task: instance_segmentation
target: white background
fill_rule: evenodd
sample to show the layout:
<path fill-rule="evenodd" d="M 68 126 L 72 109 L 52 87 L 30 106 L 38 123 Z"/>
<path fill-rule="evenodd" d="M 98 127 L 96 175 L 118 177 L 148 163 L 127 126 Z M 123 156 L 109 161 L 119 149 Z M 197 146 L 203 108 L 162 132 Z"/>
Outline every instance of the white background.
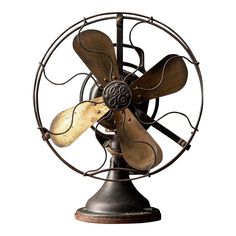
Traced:
<path fill-rule="evenodd" d="M 236 49 L 235 18 L 235 8 L 232 1 L 189 1 L 185 0 L 173 1 L 127 1 L 122 0 L 116 1 L 74 1 L 70 0 L 56 1 L 43 0 L 39 1 L 10 1 L 0 2 L 0 70 L 1 74 L 0 97 L 1 106 L 0 125 L 1 129 L 0 176 L 0 235 L 8 236 L 19 235 L 93 235 L 120 235 L 124 234 L 141 235 L 147 234 L 168 235 L 223 235 L 232 236 L 236 234 L 235 171 L 235 105 L 235 55 Z M 186 40 L 200 62 L 205 88 L 205 105 L 200 130 L 193 142 L 191 151 L 187 153 L 172 167 L 150 179 L 145 179 L 135 183 L 138 188 L 150 201 L 152 205 L 158 207 L 162 213 L 162 220 L 158 222 L 142 224 L 124 225 L 101 225 L 84 223 L 74 220 L 73 215 L 76 208 L 83 206 L 88 198 L 100 187 L 100 182 L 81 177 L 71 171 L 61 164 L 42 141 L 38 131 L 33 112 L 32 97 L 33 82 L 38 63 L 51 42 L 66 28 L 85 17 L 107 11 L 122 11 L 135 12 L 145 15 L 152 16 L 172 27 Z"/>

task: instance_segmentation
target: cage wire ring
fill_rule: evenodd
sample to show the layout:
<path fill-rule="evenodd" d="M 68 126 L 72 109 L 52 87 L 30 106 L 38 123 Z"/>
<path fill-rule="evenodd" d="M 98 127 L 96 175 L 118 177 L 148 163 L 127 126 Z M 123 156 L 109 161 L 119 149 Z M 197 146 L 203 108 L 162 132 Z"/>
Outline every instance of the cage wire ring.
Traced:
<path fill-rule="evenodd" d="M 85 171 L 80 170 L 65 160 L 56 150 L 48 138 L 44 139 L 44 140 L 59 159 L 60 160 L 71 169 L 79 174 L 104 181 L 111 181 L 122 182 L 134 180 L 150 176 L 162 171 L 171 165 L 184 153 L 194 137 L 198 129 L 199 123 L 202 115 L 204 98 L 203 89 L 203 84 L 201 71 L 199 65 L 199 63 L 190 48 L 180 35 L 179 35 L 172 29 L 168 26 L 152 17 L 148 17 L 143 15 L 127 12 L 109 12 L 91 16 L 83 19 L 69 27 L 58 36 L 48 48 L 39 64 L 36 74 L 35 79 L 33 93 L 33 98 L 34 110 L 37 123 L 40 131 L 43 137 L 45 137 L 45 132 L 48 131 L 44 128 L 40 114 L 39 103 L 40 105 L 39 98 L 40 83 L 42 78 L 45 73 L 45 68 L 51 57 L 55 51 L 68 37 L 77 32 L 80 32 L 84 26 L 88 26 L 98 22 L 101 22 L 111 20 L 116 20 L 118 14 L 122 14 L 124 20 L 128 20 L 143 23 L 149 24 L 162 31 L 178 42 L 178 43 L 185 51 L 188 54 L 189 58 L 184 58 L 192 63 L 195 68 L 196 74 L 197 74 L 200 86 L 200 107 L 199 111 L 195 125 L 193 125 L 194 129 L 185 145 L 175 157 L 162 166 L 154 170 L 143 173 L 134 169 L 126 168 L 113 168 L 101 169 L 103 165 L 99 169 L 95 170 L 90 173 L 90 171 Z M 115 170 L 128 171 L 133 173 L 138 171 L 140 175 L 129 179 L 112 180 L 96 176 L 101 173 L 110 171 L 111 170 Z"/>

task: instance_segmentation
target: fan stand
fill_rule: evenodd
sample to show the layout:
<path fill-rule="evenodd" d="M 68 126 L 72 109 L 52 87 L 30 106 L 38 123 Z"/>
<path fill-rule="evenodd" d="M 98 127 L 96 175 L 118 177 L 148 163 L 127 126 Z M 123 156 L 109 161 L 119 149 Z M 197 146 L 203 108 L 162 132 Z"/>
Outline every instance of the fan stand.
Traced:
<path fill-rule="evenodd" d="M 156 221 L 161 219 L 161 214 L 159 210 L 150 206 L 149 202 L 144 196 L 139 193 L 131 181 L 115 181 L 116 180 L 129 179 L 129 172 L 120 170 L 115 170 L 111 169 L 108 173 L 107 178 L 109 180 L 104 182 L 104 183 L 97 193 L 88 200 L 85 207 L 78 209 L 75 214 L 75 218 L 78 220 L 93 223 L 105 223 L 109 224 L 126 223 L 139 223 Z M 111 158 L 110 164 L 110 168 L 123 168 L 128 167 L 123 157 L 115 154 L 113 154 Z M 108 181 L 113 179 L 114 181 Z"/>

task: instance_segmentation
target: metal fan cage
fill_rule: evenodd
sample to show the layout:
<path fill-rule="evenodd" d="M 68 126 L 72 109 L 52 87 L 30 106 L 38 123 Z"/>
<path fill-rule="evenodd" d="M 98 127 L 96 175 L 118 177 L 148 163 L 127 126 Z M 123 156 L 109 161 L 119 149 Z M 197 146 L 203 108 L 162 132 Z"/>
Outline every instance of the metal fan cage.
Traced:
<path fill-rule="evenodd" d="M 203 84 L 201 72 L 198 62 L 192 51 L 185 41 L 172 29 L 166 25 L 156 20 L 152 17 L 148 17 L 143 15 L 133 13 L 123 12 L 110 12 L 108 13 L 104 13 L 85 18 L 71 26 L 60 34 L 47 50 L 39 64 L 39 66 L 36 74 L 33 92 L 33 101 L 35 114 L 38 126 L 44 140 L 55 154 L 63 163 L 76 172 L 82 175 L 101 180 L 106 181 L 127 181 L 139 179 L 144 177 L 151 176 L 157 173 L 162 171 L 174 163 L 185 151 L 189 149 L 192 140 L 197 132 L 203 109 Z M 98 170 L 90 174 L 79 169 L 65 160 L 57 151 L 52 144 L 47 136 L 47 132 L 42 128 L 43 126 L 40 114 L 39 103 L 39 93 L 41 78 L 44 72 L 44 68 L 47 64 L 55 51 L 60 45 L 64 41 L 71 35 L 77 31 L 80 31 L 84 26 L 86 21 L 86 25 L 90 25 L 94 23 L 99 22 L 115 19 L 121 14 L 124 20 L 134 20 L 138 22 L 144 22 L 154 26 L 166 33 L 179 43 L 182 47 L 187 53 L 192 63 L 195 68 L 199 81 L 200 85 L 200 107 L 199 112 L 196 123 L 193 127 L 193 130 L 190 137 L 189 137 L 188 141 L 184 142 L 183 146 L 180 152 L 168 162 L 162 166 L 149 172 L 139 173 L 141 175 L 131 178 L 125 179 L 115 180 L 103 178 L 96 175 L 103 172 L 107 172 L 111 170 L 118 170 L 132 172 L 136 171 L 129 168 L 109 168 Z M 80 97 L 82 97 L 84 88 L 86 84 L 86 78 L 83 85 L 81 90 Z M 156 104 L 155 109 L 157 109 Z"/>

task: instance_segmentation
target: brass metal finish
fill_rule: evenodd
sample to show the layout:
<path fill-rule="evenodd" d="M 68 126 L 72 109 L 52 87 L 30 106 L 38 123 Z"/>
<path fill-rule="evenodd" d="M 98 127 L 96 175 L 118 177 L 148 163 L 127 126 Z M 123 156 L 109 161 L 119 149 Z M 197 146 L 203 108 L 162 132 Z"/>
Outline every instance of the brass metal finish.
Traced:
<path fill-rule="evenodd" d="M 50 132 L 53 133 L 50 137 L 55 144 L 60 147 L 65 147 L 71 144 L 85 131 L 110 110 L 103 102 L 103 97 L 99 97 L 94 99 L 89 102 L 84 102 L 75 107 L 70 108 L 58 114 L 54 119 L 51 124 Z"/>
<path fill-rule="evenodd" d="M 134 168 L 140 170 L 148 170 L 153 167 L 154 167 L 162 161 L 162 151 L 159 146 L 151 136 L 143 127 L 138 121 L 131 111 L 128 109 L 121 111 L 114 111 L 114 116 L 115 120 L 120 144 L 123 156 L 127 163 Z"/>
<path fill-rule="evenodd" d="M 147 199 L 138 192 L 131 181 L 154 175 L 162 171 L 174 163 L 184 152 L 190 148 L 190 144 L 198 128 L 203 108 L 203 83 L 199 64 L 190 48 L 182 38 L 169 27 L 151 17 L 125 12 L 110 12 L 96 15 L 83 19 L 67 29 L 51 44 L 40 62 L 35 79 L 33 100 L 36 119 L 43 139 L 49 146 L 59 159 L 71 169 L 81 175 L 104 181 L 102 187 L 89 199 L 84 207 L 77 210 L 75 214 L 76 219 L 87 222 L 100 223 L 132 223 L 156 221 L 161 219 L 161 214 L 158 209 L 151 207 Z M 193 129 L 188 139 L 183 139 L 159 123 L 160 119 L 172 113 L 181 113 L 175 111 L 167 113 L 155 120 L 159 105 L 159 97 L 175 93 L 184 87 L 187 81 L 188 72 L 184 60 L 188 61 L 193 64 L 199 79 L 201 94 L 200 112 L 195 125 L 191 125 L 188 116 L 184 114 Z M 41 80 L 45 79 L 53 85 L 63 85 L 80 75 L 87 76 L 81 84 L 79 104 L 58 114 L 52 122 L 50 130 L 44 126 L 40 113 L 40 102 L 39 95 Z M 167 56 L 146 72 L 144 56 L 144 51 L 132 43 L 133 29 L 141 24 L 147 24 L 166 33 L 182 46 L 188 57 L 172 54 Z M 70 163 L 60 155 L 55 146 L 64 147 L 72 144 L 88 127 L 92 128 L 98 141 L 105 152 L 104 162 L 97 168 L 83 171 Z M 57 49 L 70 36 L 74 36 L 73 47 L 75 51 L 88 68 L 91 73 L 78 73 L 62 83 L 58 83 L 46 75 L 45 71 L 48 67 L 51 57 Z M 151 125 L 182 147 L 177 155 L 159 167 L 155 168 L 162 160 L 163 155 L 160 147 L 147 131 Z M 93 23 L 111 21 L 116 22 L 116 42 L 105 34 L 97 30 L 91 30 Z M 128 58 L 122 56 L 126 48 L 137 51 L 139 65 L 129 61 L 124 61 Z M 86 88 L 89 79 L 93 79 L 94 83 L 89 93 L 89 98 L 85 98 L 88 94 Z M 155 99 L 155 106 L 151 115 L 149 103 L 149 99 Z M 109 168 L 106 168 L 107 154 L 108 150 L 112 155 Z M 108 133 L 98 129 L 100 125 L 107 130 L 112 131 Z M 107 177 L 99 176 L 104 172 L 108 173 Z M 128 37 L 124 34 L 130 28 Z M 134 23 L 131 28 L 129 22 Z M 142 76 L 138 77 L 140 72 Z"/>
<path fill-rule="evenodd" d="M 74 40 L 73 45 L 76 52 L 86 64 L 90 70 L 90 74 L 85 79 L 81 88 L 80 95 L 80 101 L 84 101 L 83 96 L 84 90 L 88 80 L 93 75 L 98 78 L 95 86 L 98 86 L 101 93 L 89 97 L 90 101 L 94 98 L 102 96 L 102 92 L 108 83 L 115 80 L 123 80 L 129 85 L 132 92 L 132 101 L 129 108 L 138 118 L 141 122 L 143 127 L 147 130 L 151 125 L 183 147 L 179 153 L 164 165 L 152 171 L 145 171 L 142 176 L 131 178 L 133 180 L 153 175 L 165 169 L 174 163 L 185 151 L 189 149 L 190 144 L 196 133 L 201 118 L 203 107 L 203 83 L 199 63 L 191 50 L 184 40 L 169 27 L 162 23 L 152 18 L 138 14 L 117 12 L 110 12 L 96 15 L 83 19 L 67 29 L 51 44 L 41 60 L 36 74 L 34 88 L 34 95 L 33 97 L 35 114 L 39 129 L 45 141 L 61 161 L 74 171 L 83 175 L 102 180 L 108 180 L 97 175 L 103 172 L 109 171 L 109 169 L 100 169 L 92 172 L 85 172 L 77 168 L 66 161 L 53 146 L 50 138 L 56 139 L 64 134 L 69 132 L 67 130 L 60 135 L 52 134 L 45 126 L 40 114 L 40 101 L 38 95 L 40 87 L 40 81 L 45 77 L 51 84 L 59 85 L 53 81 L 46 78 L 45 70 L 50 61 L 51 57 L 59 46 L 68 38 L 77 32 L 78 33 Z M 148 117 L 147 112 L 148 100 L 154 97 L 159 103 L 159 96 L 163 96 L 180 90 L 186 82 L 185 77 L 187 77 L 187 69 L 182 59 L 185 59 L 194 65 L 199 81 L 201 93 L 200 94 L 201 99 L 199 115 L 189 138 L 183 142 L 183 139 L 155 121 L 155 115 Z M 146 73 L 144 61 L 144 51 L 132 44 L 131 40 L 129 44 L 124 44 L 123 39 L 123 28 L 127 20 L 133 20 L 138 22 L 130 30 L 129 35 L 131 39 L 133 28 L 142 23 L 149 24 L 168 33 L 176 42 L 180 44 L 189 56 L 189 58 L 176 55 L 170 55 L 161 62 L 157 63 L 161 66 L 156 66 Z M 94 23 L 110 21 L 111 20 L 116 20 L 117 32 L 116 42 L 111 42 L 110 38 L 102 32 L 95 30 L 83 30 L 88 26 Z M 109 116 L 104 116 L 99 120 L 99 124 L 112 131 L 116 132 L 116 127 L 119 123 L 123 126 L 122 120 L 115 124 L 113 114 L 118 111 L 110 111 Z M 137 66 L 131 62 L 123 61 L 123 48 L 129 48 L 135 50 L 139 57 L 141 63 Z M 101 145 L 108 142 L 114 135 L 103 133 L 92 126 L 97 138 Z M 169 73 L 169 66 L 173 67 L 179 63 L 182 69 L 177 69 L 177 78 Z M 123 66 L 140 71 L 143 75 L 139 79 L 135 73 L 131 74 L 129 70 L 125 71 Z M 117 54 L 117 61 L 115 57 L 114 48 L 116 46 Z M 62 83 L 65 84 L 73 79 L 72 78 Z M 102 115 L 99 109 L 95 112 Z M 127 121 L 132 123 L 132 119 L 128 118 Z M 141 111 L 144 115 L 136 115 Z M 155 113 L 156 114 L 158 106 L 155 106 Z M 174 86 L 169 90 L 169 84 Z M 180 83 L 174 82 L 180 79 Z M 125 171 L 131 171 L 127 167 Z M 179 75 L 183 72 L 182 77 Z M 106 125 L 102 124 L 106 121 Z M 109 180 L 117 182 L 117 180 Z"/>
<path fill-rule="evenodd" d="M 184 61 L 180 56 L 174 54 L 170 54 L 164 58 L 142 76 L 134 82 L 131 86 L 131 90 L 133 90 L 133 101 L 136 102 L 142 99 L 148 100 L 151 99 L 171 94 L 178 91 L 183 88 L 186 83 L 187 79 L 187 68 Z"/>
<path fill-rule="evenodd" d="M 111 81 L 113 76 L 118 79 L 120 79 L 119 72 L 114 49 L 113 44 L 110 38 L 104 33 L 97 30 L 87 30 L 82 32 L 74 38 L 73 45 L 74 49 L 79 56 L 82 60 L 87 66 L 97 79 L 104 88 L 108 81 Z"/>

